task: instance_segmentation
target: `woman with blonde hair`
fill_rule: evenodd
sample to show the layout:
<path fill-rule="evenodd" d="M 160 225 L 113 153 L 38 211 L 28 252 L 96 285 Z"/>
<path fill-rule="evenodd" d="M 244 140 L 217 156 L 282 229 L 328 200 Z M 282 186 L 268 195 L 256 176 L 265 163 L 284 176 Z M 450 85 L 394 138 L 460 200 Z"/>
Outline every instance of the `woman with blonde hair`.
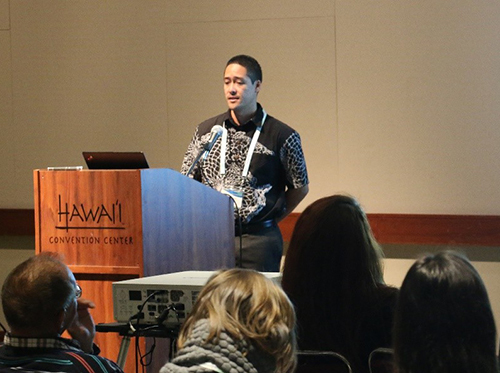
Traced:
<path fill-rule="evenodd" d="M 230 373 L 284 373 L 293 372 L 296 364 L 295 315 L 293 307 L 280 286 L 256 271 L 241 269 L 230 269 L 216 272 L 202 289 L 192 310 L 181 329 L 178 341 L 179 350 L 175 358 L 161 369 L 161 373 L 207 372 Z"/>

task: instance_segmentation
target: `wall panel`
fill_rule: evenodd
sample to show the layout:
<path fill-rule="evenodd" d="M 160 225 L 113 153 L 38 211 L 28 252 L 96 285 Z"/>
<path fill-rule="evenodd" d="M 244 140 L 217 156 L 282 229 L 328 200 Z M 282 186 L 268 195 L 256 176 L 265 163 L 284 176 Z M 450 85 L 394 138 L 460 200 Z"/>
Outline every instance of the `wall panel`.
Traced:
<path fill-rule="evenodd" d="M 463 1 L 450 3 L 430 0 L 416 3 L 393 1 L 378 2 L 368 1 L 339 1 L 336 11 L 337 28 L 338 105 L 340 175 L 342 188 L 358 196 L 370 212 L 460 214 L 498 214 L 500 210 L 500 190 L 496 187 L 500 182 L 499 146 L 500 134 L 498 119 L 500 115 L 500 50 L 498 46 L 500 31 L 500 3 Z"/>
<path fill-rule="evenodd" d="M 164 1 L 142 1 L 46 1 L 12 1 L 12 43 L 14 120 L 19 148 L 24 150 L 18 154 L 18 167 L 22 174 L 18 181 L 16 206 L 27 207 L 32 206 L 32 169 L 50 166 L 82 165 L 81 150 L 144 150 L 153 166 L 166 165 L 168 155 L 164 150 L 167 139 L 166 119 L 164 28 Z"/>
<path fill-rule="evenodd" d="M 0 30 L 6 30 L 10 29 L 10 10 L 9 6 L 10 4 L 9 0 L 0 0 Z"/>
<path fill-rule="evenodd" d="M 168 23 L 189 23 L 212 22 L 222 22 L 247 21 L 279 19 L 288 18 L 300 19 L 314 17 L 331 17 L 334 13 L 335 2 L 328 0 L 320 0 L 308 1 L 296 0 L 278 1 L 254 0 L 250 2 L 243 0 L 228 1 L 220 0 L 166 0 L 168 12 L 167 13 L 167 19 Z M 233 25 L 231 31 L 235 30 Z M 255 29 L 256 25 L 251 28 Z"/>

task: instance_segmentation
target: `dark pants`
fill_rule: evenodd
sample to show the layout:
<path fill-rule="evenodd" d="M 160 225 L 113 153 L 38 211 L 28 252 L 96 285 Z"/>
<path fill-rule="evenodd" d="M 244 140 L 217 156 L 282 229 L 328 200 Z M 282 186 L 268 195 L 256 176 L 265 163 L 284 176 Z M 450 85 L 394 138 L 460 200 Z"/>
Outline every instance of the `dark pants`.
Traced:
<path fill-rule="evenodd" d="M 281 259 L 283 250 L 283 239 L 279 227 L 275 225 L 256 232 L 248 233 L 244 233 L 241 237 L 242 244 L 240 252 L 240 236 L 235 236 L 235 250 L 236 266 L 240 268 L 240 255 L 241 257 L 242 268 L 254 269 L 263 272 L 279 272 Z"/>

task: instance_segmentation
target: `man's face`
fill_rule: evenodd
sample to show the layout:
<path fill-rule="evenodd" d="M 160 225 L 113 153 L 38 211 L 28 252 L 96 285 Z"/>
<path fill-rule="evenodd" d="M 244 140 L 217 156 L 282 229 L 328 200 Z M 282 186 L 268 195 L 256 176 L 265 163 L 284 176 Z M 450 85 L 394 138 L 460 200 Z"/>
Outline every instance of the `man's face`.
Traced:
<path fill-rule="evenodd" d="M 247 114 L 256 110 L 257 96 L 260 89 L 261 83 L 258 79 L 252 83 L 250 78 L 247 74 L 247 69 L 239 64 L 231 64 L 226 67 L 224 75 L 224 90 L 225 96 L 229 109 L 239 113 Z"/>
<path fill-rule="evenodd" d="M 65 311 L 65 314 L 63 326 L 63 330 L 65 330 L 72 324 L 76 317 L 77 311 L 77 297 L 75 296 L 74 295 L 73 299 Z M 76 280 L 73 273 L 66 266 L 67 276 L 67 281 L 72 284 L 70 285 L 76 289 L 77 285 Z"/>

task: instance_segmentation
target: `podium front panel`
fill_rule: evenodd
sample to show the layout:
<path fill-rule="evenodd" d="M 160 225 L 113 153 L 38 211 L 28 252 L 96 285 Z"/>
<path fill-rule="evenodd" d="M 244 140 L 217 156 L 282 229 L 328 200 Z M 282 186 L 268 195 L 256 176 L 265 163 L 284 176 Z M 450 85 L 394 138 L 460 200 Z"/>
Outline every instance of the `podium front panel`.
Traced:
<path fill-rule="evenodd" d="M 142 225 L 140 172 L 136 170 L 112 171 L 52 171 L 40 170 L 35 172 L 35 181 L 36 249 L 37 253 L 50 251 L 62 254 L 66 263 L 76 272 L 103 274 L 107 273 L 140 275 L 142 271 Z"/>
<path fill-rule="evenodd" d="M 212 189 L 173 170 L 167 169 L 150 169 L 141 171 L 143 212 L 144 274 L 146 276 L 189 270 L 212 270 L 235 267 L 234 247 L 234 224 L 233 205 L 228 197 Z"/>

